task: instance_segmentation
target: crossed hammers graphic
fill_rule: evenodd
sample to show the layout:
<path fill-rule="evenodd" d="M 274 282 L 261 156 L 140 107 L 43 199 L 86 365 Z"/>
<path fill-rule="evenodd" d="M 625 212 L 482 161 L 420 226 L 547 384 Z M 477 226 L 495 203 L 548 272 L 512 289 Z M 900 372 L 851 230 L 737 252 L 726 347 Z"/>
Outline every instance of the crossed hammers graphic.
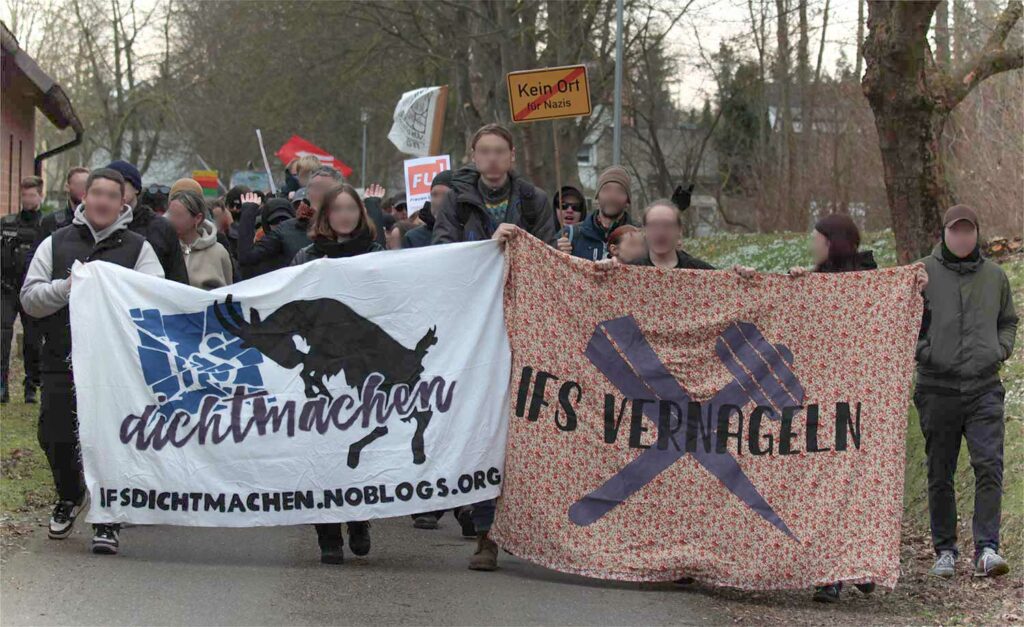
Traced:
<path fill-rule="evenodd" d="M 805 392 L 792 370 L 793 355 L 786 346 L 770 344 L 756 326 L 746 322 L 732 323 L 716 340 L 716 354 L 733 376 L 733 380 L 706 402 L 709 417 L 714 406 L 730 404 L 742 407 L 751 401 L 774 408 L 776 420 L 784 406 L 801 406 Z M 673 401 L 684 409 L 692 399 L 657 356 L 631 315 L 599 323 L 585 351 L 587 358 L 628 398 L 651 398 Z M 581 498 L 569 508 L 569 520 L 580 526 L 592 524 L 623 502 L 686 454 L 685 450 L 652 447 L 647 449 L 595 490 Z M 697 461 L 756 513 L 792 538 L 796 537 L 748 478 L 732 455 L 707 451 L 699 444 L 692 453 Z M 657 425 L 659 421 L 657 405 L 648 404 L 643 414 Z"/>

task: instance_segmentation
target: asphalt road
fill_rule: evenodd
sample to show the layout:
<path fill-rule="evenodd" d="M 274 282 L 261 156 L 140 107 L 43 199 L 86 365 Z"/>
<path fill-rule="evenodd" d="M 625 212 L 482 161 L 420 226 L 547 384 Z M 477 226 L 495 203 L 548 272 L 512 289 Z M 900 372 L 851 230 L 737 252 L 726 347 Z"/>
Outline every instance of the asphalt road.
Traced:
<path fill-rule="evenodd" d="M 703 595 L 691 594 L 672 585 L 608 582 L 557 573 L 502 553 L 498 572 L 470 572 L 465 565 L 474 541 L 461 539 L 456 522 L 446 516 L 439 531 L 416 530 L 407 518 L 375 522 L 372 529 L 373 549 L 365 559 L 346 554 L 345 565 L 321 566 L 313 528 L 205 529 L 153 526 L 128 528 L 121 533 L 121 553 L 113 557 L 88 553 L 91 529 L 81 521 L 69 539 L 52 542 L 41 528 L 5 550 L 0 571 L 0 622 L 4 625 L 78 625 L 163 624 L 222 625 L 404 624 L 471 625 L 666 625 L 720 623 L 728 619 L 718 614 Z"/>

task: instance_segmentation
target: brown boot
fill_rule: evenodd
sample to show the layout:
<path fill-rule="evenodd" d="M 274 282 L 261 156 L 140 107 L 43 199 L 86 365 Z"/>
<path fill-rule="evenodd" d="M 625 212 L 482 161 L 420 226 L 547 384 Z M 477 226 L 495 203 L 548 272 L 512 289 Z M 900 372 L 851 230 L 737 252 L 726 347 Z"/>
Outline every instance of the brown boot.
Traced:
<path fill-rule="evenodd" d="M 469 562 L 469 569 L 483 571 L 493 571 L 497 569 L 498 547 L 496 543 L 489 538 L 488 532 L 483 532 L 477 535 L 478 540 L 476 549 Z"/>

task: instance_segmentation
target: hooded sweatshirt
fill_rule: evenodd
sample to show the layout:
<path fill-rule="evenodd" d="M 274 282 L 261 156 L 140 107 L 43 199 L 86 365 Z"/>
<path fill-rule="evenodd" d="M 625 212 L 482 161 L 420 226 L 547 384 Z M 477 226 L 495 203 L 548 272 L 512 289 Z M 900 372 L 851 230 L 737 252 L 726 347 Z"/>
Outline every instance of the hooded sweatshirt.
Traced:
<path fill-rule="evenodd" d="M 28 270 L 21 294 L 21 301 L 24 309 L 30 316 L 41 318 L 52 315 L 68 305 L 71 288 L 71 278 L 52 278 L 53 265 L 52 236 L 48 236 L 39 245 Z M 133 218 L 133 212 L 130 206 L 126 205 L 114 223 L 104 229 L 98 231 L 85 218 L 84 205 L 80 204 L 74 211 L 73 225 L 86 225 L 97 245 L 118 231 L 127 229 Z M 149 241 L 143 243 L 142 247 L 133 269 L 142 273 L 164 278 L 163 268 Z"/>
<path fill-rule="evenodd" d="M 180 243 L 188 273 L 189 283 L 192 287 L 208 290 L 232 284 L 233 280 L 233 270 L 231 258 L 224 246 L 217 242 L 217 230 L 211 220 L 205 220 L 198 228 L 199 236 L 192 244 Z"/>

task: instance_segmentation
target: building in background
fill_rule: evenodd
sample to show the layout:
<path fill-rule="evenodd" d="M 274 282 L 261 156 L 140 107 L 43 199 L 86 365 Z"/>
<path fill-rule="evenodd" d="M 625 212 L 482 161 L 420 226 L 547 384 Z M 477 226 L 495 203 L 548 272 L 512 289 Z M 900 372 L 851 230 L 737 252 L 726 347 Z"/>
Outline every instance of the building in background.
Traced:
<path fill-rule="evenodd" d="M 2 80 L 0 86 L 0 180 L 0 216 L 19 210 L 19 182 L 24 176 L 41 175 L 44 160 L 80 143 L 83 135 L 83 127 L 63 89 L 39 67 L 37 63 L 21 48 L 17 40 L 4 23 L 0 22 L 0 49 L 2 53 Z M 73 139 L 50 150 L 36 153 L 35 110 L 40 110 L 53 125 L 61 130 L 71 128 L 74 133 Z"/>

